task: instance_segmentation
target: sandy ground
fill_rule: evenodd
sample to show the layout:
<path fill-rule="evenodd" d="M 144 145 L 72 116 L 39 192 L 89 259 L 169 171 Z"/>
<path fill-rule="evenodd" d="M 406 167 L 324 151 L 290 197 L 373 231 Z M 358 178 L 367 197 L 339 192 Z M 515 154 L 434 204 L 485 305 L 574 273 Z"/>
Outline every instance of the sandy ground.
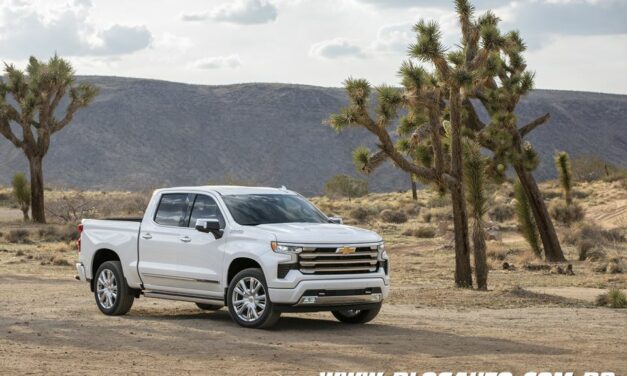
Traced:
<path fill-rule="evenodd" d="M 572 371 L 614 371 L 618 376 L 627 373 L 627 339 L 624 330 L 627 319 L 627 311 L 602 308 L 579 308 L 539 307 L 512 309 L 455 309 L 417 308 L 413 305 L 387 304 L 375 322 L 362 326 L 348 326 L 337 322 L 327 313 L 285 315 L 276 329 L 267 331 L 242 329 L 234 324 L 225 310 L 209 313 L 201 312 L 191 303 L 144 299 L 137 300 L 130 313 L 123 317 L 106 317 L 99 312 L 86 285 L 65 277 L 23 275 L 3 273 L 0 277 L 0 374 L 102 374 L 107 373 L 144 374 L 317 374 L 321 371 L 386 371 L 405 370 L 422 372 L 430 370 L 477 371 L 499 370 L 519 373 L 533 370 Z"/>

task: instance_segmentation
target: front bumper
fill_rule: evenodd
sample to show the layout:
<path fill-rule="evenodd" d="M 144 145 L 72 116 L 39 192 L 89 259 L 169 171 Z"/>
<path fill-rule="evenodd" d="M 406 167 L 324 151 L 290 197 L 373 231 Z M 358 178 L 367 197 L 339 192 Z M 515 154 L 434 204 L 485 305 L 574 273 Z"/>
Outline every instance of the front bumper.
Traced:
<path fill-rule="evenodd" d="M 372 304 L 379 304 L 388 296 L 389 288 L 384 278 L 378 277 L 373 277 L 369 278 L 354 278 L 303 280 L 297 283 L 295 287 L 291 288 L 269 288 L 269 296 L 272 302 L 279 305 L 289 305 L 297 307 L 323 307 L 349 305 Z M 315 297 L 315 299 L 305 299 L 309 297 Z"/>
<path fill-rule="evenodd" d="M 82 282 L 86 282 L 87 280 L 84 265 L 81 263 L 75 263 L 76 267 L 77 275 L 74 277 L 78 280 Z"/>

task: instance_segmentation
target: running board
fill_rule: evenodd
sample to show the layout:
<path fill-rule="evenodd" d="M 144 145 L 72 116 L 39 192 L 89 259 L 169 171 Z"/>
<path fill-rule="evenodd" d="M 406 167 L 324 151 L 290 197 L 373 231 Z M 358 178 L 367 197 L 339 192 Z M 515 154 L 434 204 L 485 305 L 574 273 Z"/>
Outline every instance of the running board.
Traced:
<path fill-rule="evenodd" d="M 170 300 L 185 301 L 197 303 L 201 303 L 213 305 L 217 305 L 224 306 L 224 300 L 220 298 L 204 297 L 200 296 L 192 295 L 179 294 L 170 292 L 144 291 L 143 293 L 145 297 L 164 299 Z"/>

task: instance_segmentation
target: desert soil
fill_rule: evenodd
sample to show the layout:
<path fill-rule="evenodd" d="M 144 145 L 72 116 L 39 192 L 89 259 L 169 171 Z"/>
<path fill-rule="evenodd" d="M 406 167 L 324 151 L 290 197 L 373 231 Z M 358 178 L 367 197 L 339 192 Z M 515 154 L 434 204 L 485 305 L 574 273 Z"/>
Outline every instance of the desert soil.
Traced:
<path fill-rule="evenodd" d="M 361 326 L 339 324 L 327 313 L 285 315 L 274 330 L 251 330 L 238 327 L 231 321 L 227 311 L 203 312 L 190 303 L 145 299 L 137 299 L 130 313 L 122 317 L 106 317 L 99 312 L 87 286 L 72 279 L 71 269 L 63 268 L 52 274 L 37 275 L 7 273 L 4 267 L 0 277 L 0 374 L 97 374 L 112 373 L 135 374 L 305 374 L 316 375 L 321 371 L 469 371 L 501 370 L 519 373 L 529 371 L 613 371 L 622 376 L 627 370 L 627 341 L 624 330 L 627 319 L 627 311 L 604 308 L 545 306 L 498 309 L 481 308 L 465 309 L 422 307 L 411 304 L 387 304 L 375 322 Z"/>

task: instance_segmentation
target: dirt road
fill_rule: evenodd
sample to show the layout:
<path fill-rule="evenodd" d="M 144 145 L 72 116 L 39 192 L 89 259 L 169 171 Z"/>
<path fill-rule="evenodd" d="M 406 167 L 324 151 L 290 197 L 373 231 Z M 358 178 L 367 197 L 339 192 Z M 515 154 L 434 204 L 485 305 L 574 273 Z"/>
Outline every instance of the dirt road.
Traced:
<path fill-rule="evenodd" d="M 233 324 L 225 310 L 209 313 L 201 312 L 191 303 L 144 299 L 137 300 L 129 315 L 122 317 L 106 317 L 98 311 L 86 286 L 70 279 L 4 273 L 0 278 L 0 374 L 102 374 L 106 373 L 143 374 L 302 374 L 317 375 L 321 371 L 430 371 L 481 371 L 496 370 L 518 372 L 537 370 L 567 371 L 578 370 L 614 371 L 619 376 L 627 371 L 627 341 L 624 330 L 627 319 L 627 311 L 598 308 L 539 308 L 462 310 L 427 308 L 417 308 L 412 305 L 387 305 L 375 322 L 364 326 L 347 326 L 334 321 L 329 313 L 286 315 L 276 329 L 268 331 L 243 329 Z"/>

